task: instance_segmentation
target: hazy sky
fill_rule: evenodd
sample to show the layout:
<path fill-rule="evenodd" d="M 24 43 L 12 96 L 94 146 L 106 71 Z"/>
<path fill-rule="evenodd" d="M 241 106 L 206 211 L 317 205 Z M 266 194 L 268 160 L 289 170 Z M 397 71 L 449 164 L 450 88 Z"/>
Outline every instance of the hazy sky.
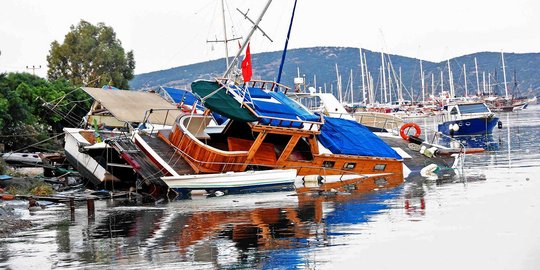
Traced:
<path fill-rule="evenodd" d="M 433 61 L 440 61 L 449 58 L 481 51 L 532 52 L 540 52 L 540 1 L 534 0 L 492 1 L 458 0 L 451 1 L 403 0 L 372 1 L 316 0 L 298 0 L 297 9 L 289 48 L 299 48 L 317 46 L 338 46 L 359 47 Z M 0 72 L 27 71 L 26 66 L 42 66 L 35 73 L 41 76 L 46 76 L 46 59 L 52 40 L 62 42 L 70 27 L 83 19 L 95 24 L 101 22 L 114 28 L 125 49 L 134 51 L 136 63 L 136 74 L 153 71 L 220 58 L 224 56 L 224 44 L 209 44 L 206 40 L 223 39 L 223 29 L 220 0 L 176 1 L 171 0 L 133 1 L 94 0 L 90 1 L 62 0 L 2 0 L 0 4 Z M 274 41 L 270 42 L 259 33 L 254 34 L 251 44 L 251 53 L 282 50 L 294 1 L 290 0 L 274 0 L 260 26 Z M 226 0 L 226 9 L 228 36 L 247 36 L 250 25 L 236 9 L 249 10 L 249 14 L 255 21 L 265 4 L 266 0 Z M 230 47 L 230 55 L 235 54 L 238 47 L 234 42 Z"/>

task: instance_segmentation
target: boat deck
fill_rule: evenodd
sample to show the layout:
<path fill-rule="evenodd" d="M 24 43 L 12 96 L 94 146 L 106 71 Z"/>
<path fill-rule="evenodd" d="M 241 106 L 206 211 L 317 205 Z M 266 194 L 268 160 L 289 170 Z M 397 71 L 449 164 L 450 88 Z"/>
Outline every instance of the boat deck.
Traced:
<path fill-rule="evenodd" d="M 156 136 L 156 137 L 151 136 L 147 134 L 140 134 L 141 138 L 173 169 L 180 175 L 190 174 L 194 174 L 195 172 L 191 167 L 182 157 L 182 156 L 176 153 L 175 149 Z M 162 133 L 166 133 L 168 131 L 159 131 Z M 163 134 L 167 137 L 168 137 L 168 134 Z"/>
<path fill-rule="evenodd" d="M 144 152 L 140 151 L 136 145 L 130 139 L 126 138 L 127 139 L 114 139 L 114 148 L 121 153 L 123 152 L 128 153 L 131 158 L 136 161 L 140 168 L 136 169 L 137 172 L 148 185 L 152 184 L 160 186 L 167 186 L 161 179 L 162 176 L 165 176 L 164 172 L 154 165 L 150 159 L 146 156 Z"/>

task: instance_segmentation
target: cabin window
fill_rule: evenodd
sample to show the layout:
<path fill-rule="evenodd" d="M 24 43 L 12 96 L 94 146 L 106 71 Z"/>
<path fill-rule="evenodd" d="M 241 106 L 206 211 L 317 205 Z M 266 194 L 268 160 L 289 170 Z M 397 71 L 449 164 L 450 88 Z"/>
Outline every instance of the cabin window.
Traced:
<path fill-rule="evenodd" d="M 457 108 L 455 107 L 453 108 L 452 109 L 450 112 L 451 115 L 455 115 L 458 114 Z"/>
<path fill-rule="evenodd" d="M 377 186 L 382 187 L 380 186 L 385 186 L 389 183 L 388 182 L 385 178 L 377 178 L 379 179 L 375 179 L 374 182 Z"/>
<path fill-rule="evenodd" d="M 386 167 L 386 164 L 376 164 L 374 168 L 375 171 L 384 171 Z"/>
<path fill-rule="evenodd" d="M 335 161 L 324 161 L 322 165 L 325 168 L 333 168 L 335 164 Z"/>
<path fill-rule="evenodd" d="M 355 168 L 356 164 L 357 163 L 348 162 L 344 164 L 343 169 L 347 170 L 351 170 Z"/>

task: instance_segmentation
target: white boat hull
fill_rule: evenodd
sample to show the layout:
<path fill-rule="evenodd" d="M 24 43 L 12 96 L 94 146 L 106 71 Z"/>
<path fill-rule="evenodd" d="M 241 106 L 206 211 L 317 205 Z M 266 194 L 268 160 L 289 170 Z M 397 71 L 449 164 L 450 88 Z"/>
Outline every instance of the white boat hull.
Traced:
<path fill-rule="evenodd" d="M 237 193 L 241 193 L 250 189 L 256 189 L 260 191 L 269 191 L 266 188 L 272 189 L 279 186 L 286 188 L 292 189 L 297 173 L 296 169 L 289 169 L 285 170 L 248 171 L 244 172 L 231 172 L 215 174 L 202 174 L 175 176 L 166 176 L 161 178 L 170 188 L 178 192 L 188 192 L 192 190 L 204 190 L 208 192 L 213 192 L 218 190 Z"/>

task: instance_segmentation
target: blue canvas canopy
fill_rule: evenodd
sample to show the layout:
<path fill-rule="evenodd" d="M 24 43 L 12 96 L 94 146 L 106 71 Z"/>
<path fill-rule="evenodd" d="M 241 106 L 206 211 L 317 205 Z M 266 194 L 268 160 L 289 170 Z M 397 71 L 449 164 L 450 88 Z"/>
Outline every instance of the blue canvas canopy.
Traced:
<path fill-rule="evenodd" d="M 303 107 L 297 103 L 292 100 L 283 93 L 281 92 L 269 92 L 270 96 L 274 97 L 277 100 L 291 108 L 294 112 L 301 119 L 305 121 L 311 121 L 318 122 L 320 117 L 311 112 L 307 110 Z"/>
<path fill-rule="evenodd" d="M 163 90 L 172 98 L 175 103 L 179 103 L 183 101 L 184 101 L 184 103 L 188 105 L 192 105 L 197 101 L 198 101 L 197 97 L 190 92 L 186 90 L 173 88 L 169 87 L 162 87 Z M 204 109 L 201 105 L 197 107 L 200 108 Z"/>
<path fill-rule="evenodd" d="M 185 104 L 192 106 L 197 101 L 199 101 L 197 107 L 197 109 L 202 110 L 206 109 L 201 105 L 201 103 L 198 98 L 189 91 L 181 89 L 179 89 L 168 87 L 162 87 L 163 90 L 172 98 L 175 103 L 179 103 L 183 100 Z M 213 112 L 212 111 L 212 115 L 218 124 L 220 125 L 228 119 L 217 113 Z"/>
<path fill-rule="evenodd" d="M 261 88 L 253 87 L 245 87 L 249 95 L 245 95 L 245 100 L 252 103 L 254 105 L 254 109 L 259 116 L 296 120 L 313 121 L 318 121 L 319 117 L 303 108 L 290 99 L 284 94 L 280 92 L 275 92 L 271 91 L 267 92 Z M 301 128 L 303 123 L 299 122 L 274 120 L 263 118 L 260 123 L 277 126 Z M 241 89 L 236 91 L 240 93 Z"/>
<path fill-rule="evenodd" d="M 401 160 L 403 158 L 382 140 L 364 126 L 354 121 L 346 119 L 327 117 L 325 117 L 325 122 L 322 127 L 321 132 L 318 138 L 322 145 L 330 150 L 333 154 L 341 154 L 378 157 L 393 158 Z"/>

